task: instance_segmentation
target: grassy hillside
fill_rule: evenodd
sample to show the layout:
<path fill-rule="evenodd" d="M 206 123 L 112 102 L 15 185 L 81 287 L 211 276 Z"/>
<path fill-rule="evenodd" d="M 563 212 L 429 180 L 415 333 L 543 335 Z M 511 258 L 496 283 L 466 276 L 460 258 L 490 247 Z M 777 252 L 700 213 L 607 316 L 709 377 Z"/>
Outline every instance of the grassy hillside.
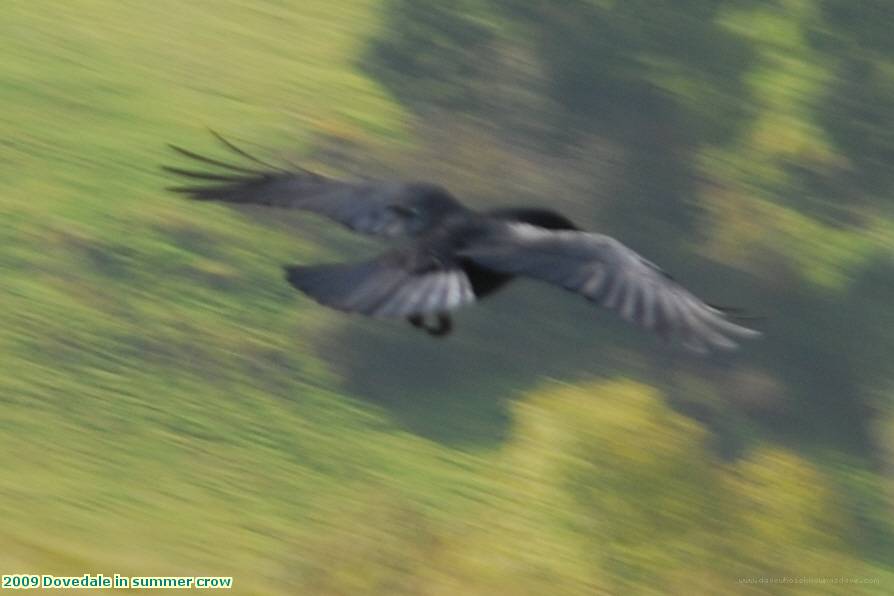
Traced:
<path fill-rule="evenodd" d="M 222 3 L 13 2 L 0 22 L 3 190 L 0 210 L 2 291 L 0 295 L 0 446 L 4 473 L 0 482 L 0 565 L 3 571 L 113 569 L 175 573 L 201 568 L 239 577 L 242 587 L 274 581 L 305 532 L 358 489 L 407 491 L 420 502 L 460 505 L 483 482 L 476 459 L 440 449 L 394 429 L 380 412 L 333 393 L 331 377 L 309 349 L 312 337 L 325 322 L 281 282 L 281 263 L 314 257 L 313 245 L 222 208 L 192 205 L 167 195 L 157 164 L 170 158 L 164 143 L 208 143 L 204 125 L 224 123 L 230 135 L 244 132 L 300 153 L 310 131 L 334 131 L 347 136 L 403 136 L 400 110 L 370 81 L 351 68 L 359 44 L 376 24 L 374 2 Z"/>
<path fill-rule="evenodd" d="M 838 501 L 829 472 L 782 448 L 766 448 L 733 465 L 714 458 L 703 426 L 670 410 L 653 388 L 627 381 L 590 383 L 579 388 L 542 382 L 523 396 L 466 386 L 462 403 L 406 409 L 362 399 L 322 355 L 339 318 L 298 296 L 281 279 L 281 264 L 330 258 L 310 225 L 178 199 L 161 190 L 168 182 L 156 166 L 173 159 L 165 143 L 208 147 L 206 126 L 298 156 L 312 155 L 319 137 L 399 148 L 414 143 L 410 115 L 358 67 L 358 55 L 382 23 L 379 0 L 244 0 L 127 2 L 6 0 L 0 29 L 0 437 L 0 573 L 18 573 L 234 576 L 237 594 L 397 594 L 692 593 L 763 593 L 768 587 L 736 583 L 739 576 L 794 574 L 881 578 L 881 594 L 894 578 L 883 562 L 853 554 L 853 512 Z M 433 440 L 436 432 L 412 432 L 457 426 L 506 441 L 458 442 Z M 827 586 L 827 593 L 853 593 L 853 586 Z M 467 408 L 475 400 L 500 407 Z"/>

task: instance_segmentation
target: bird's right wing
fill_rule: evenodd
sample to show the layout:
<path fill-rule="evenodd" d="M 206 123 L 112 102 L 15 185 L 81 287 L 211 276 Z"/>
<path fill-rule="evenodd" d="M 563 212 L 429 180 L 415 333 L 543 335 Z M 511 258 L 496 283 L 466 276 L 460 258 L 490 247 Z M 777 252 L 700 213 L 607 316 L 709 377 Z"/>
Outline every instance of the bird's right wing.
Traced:
<path fill-rule="evenodd" d="M 261 161 L 215 133 L 220 142 L 251 165 L 234 164 L 208 157 L 173 145 L 169 146 L 182 156 L 202 165 L 202 171 L 162 165 L 163 170 L 189 180 L 188 184 L 167 189 L 196 200 L 259 205 L 306 210 L 330 218 L 359 233 L 392 237 L 416 233 L 411 210 L 404 209 L 415 197 L 418 186 L 404 183 L 371 181 L 367 182 L 351 182 L 335 180 L 319 174 L 295 167 L 287 169 Z M 433 206 L 440 212 L 463 209 L 460 204 L 447 195 L 437 199 L 441 203 Z"/>
<path fill-rule="evenodd" d="M 604 235 L 575 231 L 553 231 L 522 223 L 505 224 L 502 230 L 461 251 L 460 255 L 483 267 L 502 273 L 531 277 L 561 286 L 620 314 L 623 318 L 655 332 L 663 337 L 678 336 L 689 349 L 702 352 L 711 347 L 730 349 L 737 345 L 732 339 L 756 336 L 757 332 L 738 325 L 727 319 L 724 312 L 705 303 L 672 279 L 655 265 L 613 238 Z"/>
<path fill-rule="evenodd" d="M 470 281 L 463 270 L 411 250 L 396 250 L 369 262 L 286 267 L 286 278 L 291 285 L 323 305 L 345 312 L 352 312 L 379 318 L 402 318 L 451 311 L 476 301 Z"/>

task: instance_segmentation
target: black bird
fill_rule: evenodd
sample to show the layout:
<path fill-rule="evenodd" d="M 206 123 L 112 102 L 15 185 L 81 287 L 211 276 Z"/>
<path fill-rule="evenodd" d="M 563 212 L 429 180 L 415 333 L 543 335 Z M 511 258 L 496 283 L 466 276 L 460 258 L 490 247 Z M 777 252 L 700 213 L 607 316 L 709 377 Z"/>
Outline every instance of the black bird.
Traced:
<path fill-rule="evenodd" d="M 289 169 L 266 163 L 214 133 L 228 149 L 247 161 L 243 164 L 231 164 L 170 145 L 180 155 L 215 169 L 200 171 L 164 166 L 166 171 L 192 180 L 191 184 L 168 189 L 196 200 L 302 209 L 329 217 L 356 232 L 387 237 L 408 237 L 409 242 L 367 262 L 284 267 L 289 284 L 322 304 L 338 310 L 382 318 L 402 318 L 438 337 L 450 333 L 452 325 L 449 313 L 493 293 L 517 276 L 539 279 L 577 293 L 666 339 L 677 336 L 687 348 L 703 353 L 710 348 L 734 349 L 734 339 L 755 336 L 759 333 L 731 322 L 728 310 L 704 303 L 654 264 L 609 236 L 582 231 L 561 214 L 542 208 L 504 208 L 480 213 L 464 206 L 443 187 L 425 182 L 350 182 L 337 180 L 297 167 Z"/>

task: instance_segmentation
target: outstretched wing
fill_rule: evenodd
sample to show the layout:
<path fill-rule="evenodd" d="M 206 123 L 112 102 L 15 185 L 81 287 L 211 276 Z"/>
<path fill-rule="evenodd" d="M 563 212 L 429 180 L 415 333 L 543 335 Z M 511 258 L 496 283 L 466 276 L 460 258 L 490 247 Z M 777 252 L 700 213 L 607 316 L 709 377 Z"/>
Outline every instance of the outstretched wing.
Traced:
<path fill-rule="evenodd" d="M 729 349 L 737 347 L 732 338 L 754 337 L 759 333 L 729 321 L 724 312 L 705 303 L 673 280 L 655 265 L 611 237 L 578 231 L 553 231 L 525 224 L 507 224 L 503 230 L 459 253 L 481 266 L 498 272 L 531 277 L 561 286 L 618 313 L 625 319 L 655 332 L 665 338 L 676 336 L 690 349 L 703 353 L 710 347 Z"/>
<path fill-rule="evenodd" d="M 217 134 L 212 132 L 224 146 L 250 164 L 235 164 L 215 159 L 172 145 L 170 147 L 179 154 L 201 165 L 203 169 L 197 170 L 162 165 L 163 170 L 189 180 L 188 184 L 167 189 L 197 200 L 260 205 L 307 210 L 330 218 L 357 232 L 374 235 L 389 236 L 414 235 L 424 230 L 432 221 L 423 220 L 422 215 L 430 219 L 453 210 L 463 209 L 461 205 L 447 193 L 430 192 L 439 189 L 432 185 L 389 182 L 350 182 L 335 180 L 313 172 L 295 167 L 287 169 L 267 163 L 251 155 Z M 418 205 L 424 206 L 427 212 L 421 213 Z"/>
<path fill-rule="evenodd" d="M 471 283 L 462 269 L 410 250 L 391 251 L 375 260 L 358 263 L 286 267 L 286 278 L 291 285 L 323 305 L 346 312 L 352 312 L 380 318 L 399 318 L 451 311 L 473 302 L 475 298 Z"/>

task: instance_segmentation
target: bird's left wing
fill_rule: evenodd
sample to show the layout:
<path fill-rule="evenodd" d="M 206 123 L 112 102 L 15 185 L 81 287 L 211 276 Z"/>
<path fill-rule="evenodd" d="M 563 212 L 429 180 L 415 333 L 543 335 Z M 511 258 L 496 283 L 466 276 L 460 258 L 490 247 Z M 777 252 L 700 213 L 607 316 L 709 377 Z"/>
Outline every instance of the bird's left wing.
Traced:
<path fill-rule="evenodd" d="M 421 231 L 412 208 L 422 185 L 398 182 L 370 181 L 356 182 L 337 180 L 297 167 L 284 168 L 258 159 L 219 135 L 212 133 L 232 153 L 240 157 L 244 163 L 236 164 L 212 158 L 172 145 L 171 149 L 201 166 L 201 170 L 162 165 L 163 170 L 183 178 L 187 183 L 167 189 L 195 200 L 259 205 L 306 210 L 329 218 L 357 232 L 387 237 L 411 236 Z M 460 203 L 445 193 L 438 193 L 428 205 L 427 215 L 434 217 L 463 209 Z"/>
<path fill-rule="evenodd" d="M 625 319 L 655 332 L 665 338 L 676 336 L 690 349 L 703 353 L 710 347 L 730 349 L 737 345 L 732 339 L 756 336 L 757 332 L 731 322 L 722 311 L 705 303 L 672 279 L 655 265 L 613 238 L 603 235 L 578 231 L 553 231 L 522 223 L 513 223 L 461 251 L 460 255 L 483 267 L 502 273 L 531 277 L 561 286 L 618 313 Z"/>

